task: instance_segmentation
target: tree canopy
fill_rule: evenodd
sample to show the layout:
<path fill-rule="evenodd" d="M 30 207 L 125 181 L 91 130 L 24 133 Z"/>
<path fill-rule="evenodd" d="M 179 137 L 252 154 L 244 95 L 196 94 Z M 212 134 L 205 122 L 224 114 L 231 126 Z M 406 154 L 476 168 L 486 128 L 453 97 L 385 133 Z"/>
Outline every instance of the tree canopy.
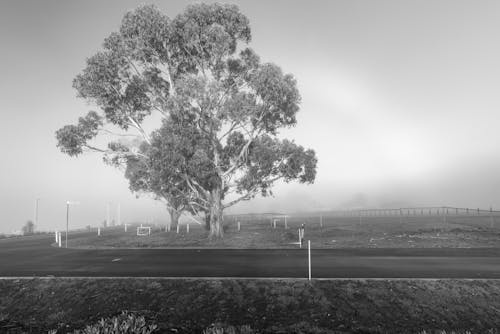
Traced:
<path fill-rule="evenodd" d="M 152 5 L 141 6 L 125 15 L 118 32 L 113 32 L 104 41 L 102 50 L 87 59 L 87 66 L 74 80 L 73 85 L 79 96 L 95 104 L 101 112 L 92 111 L 80 118 L 77 125 L 68 125 L 57 131 L 58 146 L 67 155 L 76 156 L 88 150 L 102 152 L 109 164 L 125 167 L 131 190 L 137 192 L 150 192 L 166 200 L 170 209 L 206 214 L 210 222 L 210 235 L 222 237 L 222 213 L 225 208 L 260 194 L 264 196 L 271 194 L 271 188 L 275 181 L 311 183 L 315 180 L 317 159 L 313 150 L 303 148 L 292 141 L 278 138 L 279 129 L 296 125 L 296 114 L 299 110 L 300 96 L 294 76 L 285 73 L 275 64 L 261 62 L 259 56 L 247 46 L 251 39 L 249 20 L 233 5 L 209 4 L 194 4 L 171 20 Z M 127 145 L 119 141 L 110 141 L 105 149 L 96 147 L 90 142 L 110 124 L 123 132 L 135 132 L 142 140 L 141 145 Z M 148 134 L 144 127 L 144 119 L 156 112 L 163 118 L 160 128 Z"/>

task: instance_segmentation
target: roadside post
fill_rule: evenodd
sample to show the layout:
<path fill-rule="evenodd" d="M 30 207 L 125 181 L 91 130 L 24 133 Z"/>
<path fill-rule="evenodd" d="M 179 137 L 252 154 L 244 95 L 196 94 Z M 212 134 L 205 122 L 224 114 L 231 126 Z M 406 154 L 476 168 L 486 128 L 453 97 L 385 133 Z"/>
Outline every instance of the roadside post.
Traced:
<path fill-rule="evenodd" d="M 58 245 L 61 249 L 62 245 L 62 241 L 61 232 L 58 232 Z"/>
<path fill-rule="evenodd" d="M 299 239 L 299 243 L 301 249 L 302 247 L 302 243 L 301 232 L 301 228 L 299 228 L 298 231 Z"/>
<path fill-rule="evenodd" d="M 492 208 L 490 205 L 490 228 L 493 228 L 494 222 L 493 214 L 492 212 Z"/>
<path fill-rule="evenodd" d="M 276 229 L 276 219 L 273 219 L 273 228 Z"/>
<path fill-rule="evenodd" d="M 311 243 L 309 239 L 308 242 L 308 280 L 311 281 Z"/>
<path fill-rule="evenodd" d="M 55 241 L 57 244 L 58 240 L 58 232 L 56 229 L 55 234 Z"/>
<path fill-rule="evenodd" d="M 99 237 L 101 235 L 101 231 L 100 227 L 98 227 L 97 234 Z"/>
<path fill-rule="evenodd" d="M 190 227 L 189 223 L 187 223 L 186 228 L 186 233 L 189 233 Z"/>
<path fill-rule="evenodd" d="M 241 230 L 240 221 L 237 222 L 238 231 L 240 231 Z"/>
<path fill-rule="evenodd" d="M 320 226 L 322 229 L 323 225 L 323 217 L 324 216 L 320 215 Z"/>
<path fill-rule="evenodd" d="M 178 223 L 177 226 L 176 232 L 178 235 L 180 231 L 180 227 Z"/>
<path fill-rule="evenodd" d="M 284 217 L 285 229 L 288 229 L 287 220 L 287 216 Z"/>

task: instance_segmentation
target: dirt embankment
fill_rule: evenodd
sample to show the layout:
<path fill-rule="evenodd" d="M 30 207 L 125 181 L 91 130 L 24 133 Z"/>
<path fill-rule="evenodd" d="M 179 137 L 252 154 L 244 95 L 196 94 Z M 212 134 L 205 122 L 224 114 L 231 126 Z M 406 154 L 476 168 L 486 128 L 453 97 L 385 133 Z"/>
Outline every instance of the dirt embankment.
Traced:
<path fill-rule="evenodd" d="M 321 281 L 273 280 L 217 280 L 143 279 L 31 279 L 27 280 L 0 280 L 0 324 L 15 324 L 33 332 L 56 329 L 61 333 L 93 323 L 102 317 L 109 317 L 126 310 L 142 314 L 151 322 L 158 324 L 161 333 L 195 333 L 215 322 L 238 326 L 247 325 L 259 333 L 416 333 L 420 331 L 468 329 L 475 333 L 484 333 L 488 329 L 500 327 L 500 281 L 462 280 L 351 280 Z"/>

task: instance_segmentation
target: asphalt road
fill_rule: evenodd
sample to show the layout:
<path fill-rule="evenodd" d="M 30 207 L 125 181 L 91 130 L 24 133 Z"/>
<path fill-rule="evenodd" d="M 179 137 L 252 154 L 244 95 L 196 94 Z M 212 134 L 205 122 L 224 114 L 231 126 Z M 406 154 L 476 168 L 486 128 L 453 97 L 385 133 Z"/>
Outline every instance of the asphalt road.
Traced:
<path fill-rule="evenodd" d="M 119 249 L 93 250 L 69 249 L 50 247 L 54 236 L 35 236 L 12 239 L 0 240 L 0 276 L 7 277 L 17 276 L 114 277 L 120 276 L 149 277 L 265 277 L 306 278 L 308 274 L 307 249 L 278 250 L 274 249 L 244 250 L 214 249 Z M 312 249 L 312 278 L 500 278 L 500 249 L 483 248 L 469 249 L 370 249 Z"/>

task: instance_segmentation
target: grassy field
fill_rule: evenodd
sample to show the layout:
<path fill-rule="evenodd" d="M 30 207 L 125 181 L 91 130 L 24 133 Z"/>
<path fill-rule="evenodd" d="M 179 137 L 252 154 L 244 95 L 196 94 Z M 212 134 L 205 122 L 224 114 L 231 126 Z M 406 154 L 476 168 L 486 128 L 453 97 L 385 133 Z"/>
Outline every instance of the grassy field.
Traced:
<path fill-rule="evenodd" d="M 284 225 L 284 219 L 276 221 L 276 229 L 271 219 L 243 218 L 227 218 L 225 224 L 225 237 L 221 240 L 209 240 L 207 231 L 198 224 L 190 224 L 188 234 L 186 225 L 182 225 L 179 234 L 175 231 L 165 232 L 163 226 L 153 226 L 151 236 L 136 236 L 135 226 L 129 226 L 127 234 L 121 227 L 103 229 L 101 236 L 75 238 L 70 240 L 69 247 L 90 248 L 123 247 L 202 247 L 225 248 L 298 248 L 298 227 L 304 222 L 306 226 L 305 239 L 311 241 L 313 248 L 387 247 L 391 248 L 422 247 L 500 247 L 500 217 L 493 218 L 486 216 L 450 216 L 445 219 L 436 216 L 392 217 L 325 217 L 320 221 L 319 217 L 301 216 L 292 216 L 287 219 L 287 229 Z M 241 229 L 237 229 L 239 220 Z"/>
<path fill-rule="evenodd" d="M 429 334 L 439 329 L 448 330 L 470 330 L 474 333 L 485 333 L 490 329 L 500 327 L 500 281 L 436 280 L 359 280 L 313 281 L 310 285 L 307 281 L 291 280 L 219 280 L 141 279 L 46 279 L 0 280 L 0 333 L 7 329 L 37 333 L 53 329 L 60 333 L 66 333 L 97 321 L 101 318 L 114 316 L 125 310 L 144 316 L 148 322 L 158 326 L 158 333 L 199 333 L 213 323 L 249 328 L 256 333 L 418 333 L 424 330 Z"/>

